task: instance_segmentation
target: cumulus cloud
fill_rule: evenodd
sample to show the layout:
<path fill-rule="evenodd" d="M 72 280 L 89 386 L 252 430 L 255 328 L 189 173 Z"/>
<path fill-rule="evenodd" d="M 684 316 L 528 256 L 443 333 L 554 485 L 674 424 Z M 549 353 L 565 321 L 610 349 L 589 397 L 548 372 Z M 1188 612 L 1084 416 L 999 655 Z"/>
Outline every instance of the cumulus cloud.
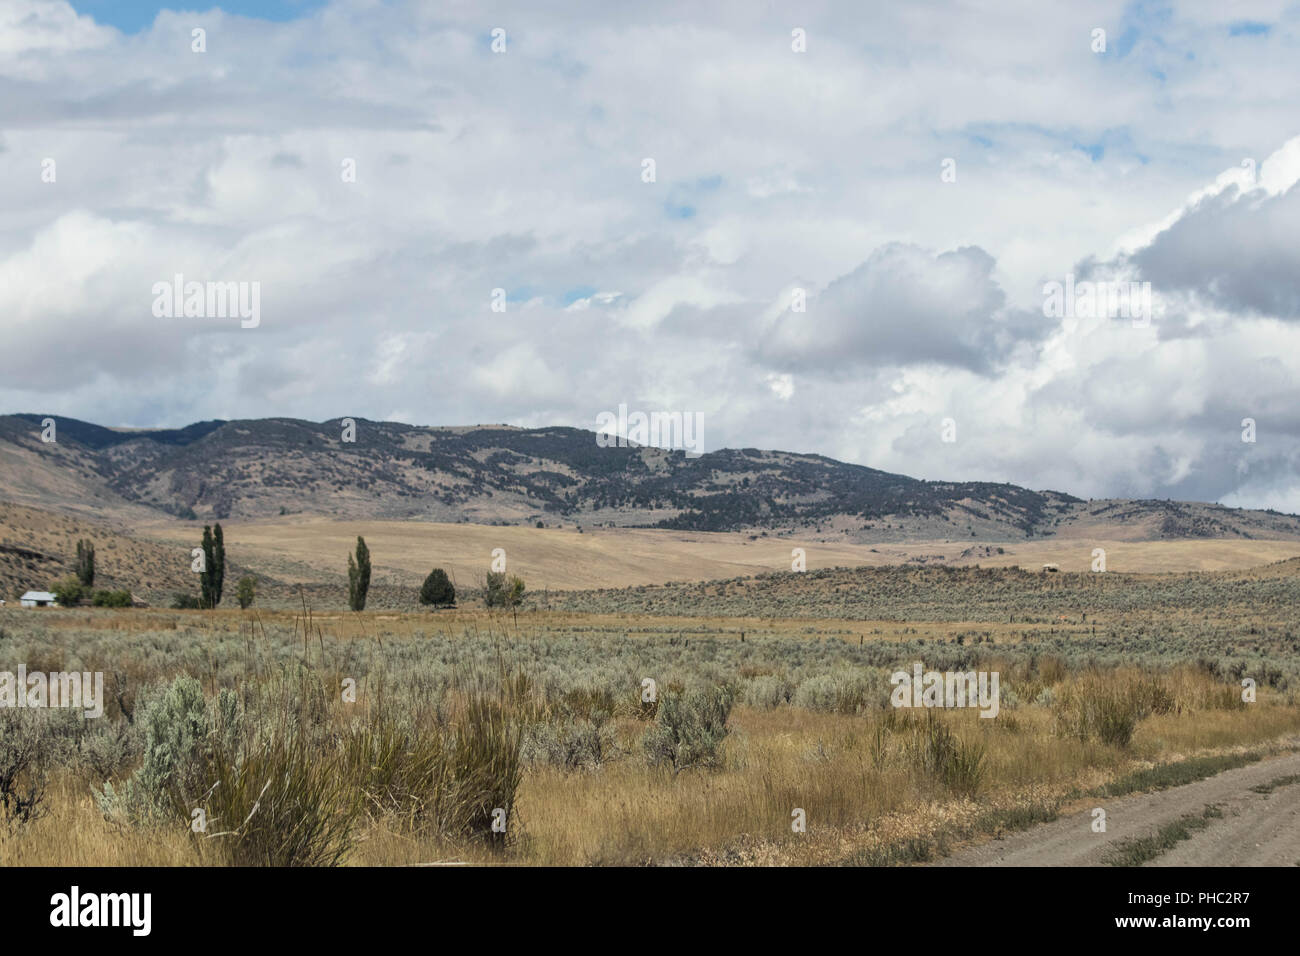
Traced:
<path fill-rule="evenodd" d="M 1292 320 L 1300 319 L 1300 190 L 1293 186 L 1275 196 L 1234 188 L 1203 199 L 1132 257 L 1141 277 L 1165 293 L 1191 294 L 1206 305 L 1234 313 L 1246 313 Z"/>
<path fill-rule="evenodd" d="M 993 277 L 995 259 L 983 250 L 973 246 L 936 254 L 913 246 L 895 243 L 875 251 L 855 270 L 834 280 L 801 311 L 783 309 L 761 336 L 759 352 L 766 362 L 833 374 L 849 373 L 862 366 L 881 367 L 930 363 L 988 374 L 1019 346 L 1045 337 L 1052 325 L 1046 318 L 1005 310 L 1005 296 Z"/>
<path fill-rule="evenodd" d="M 1192 1 L 1163 12 L 1115 0 L 1081 9 L 1022 0 L 874 8 L 839 0 L 790 11 L 733 0 L 640 5 L 499 3 L 493 7 L 333 1 L 285 23 L 165 9 L 141 32 L 126 35 L 64 0 L 0 0 L 0 169 L 7 200 L 0 226 L 0 333 L 24 355 L 0 376 L 0 410 L 47 411 L 115 424 L 179 424 L 219 416 L 402 416 L 426 423 L 594 424 L 598 412 L 618 407 L 703 412 L 709 445 L 811 450 L 918 477 L 1002 480 L 1084 494 L 1177 496 L 1299 508 L 1300 328 L 1299 244 L 1300 108 L 1290 96 L 1300 13 L 1273 3 Z M 1042 285 L 1065 275 L 1150 282 L 1167 309 L 1146 329 L 1103 317 L 1043 315 Z M 196 280 L 261 282 L 262 324 L 153 317 L 151 287 L 179 273 Z M 1244 417 L 1258 420 L 1258 442 L 1239 441 Z M 1244 18 L 1274 27 L 1244 35 L 1229 26 Z M 492 53 L 490 29 L 507 29 L 507 52 Z M 190 51 L 193 27 L 207 29 L 207 53 Z M 1105 56 L 1090 50 L 1096 26 L 1111 37 Z M 792 27 L 807 30 L 807 53 L 790 49 Z M 943 418 L 957 420 L 957 442 L 939 440 Z M 793 289 L 806 290 L 806 312 L 791 309 Z"/>

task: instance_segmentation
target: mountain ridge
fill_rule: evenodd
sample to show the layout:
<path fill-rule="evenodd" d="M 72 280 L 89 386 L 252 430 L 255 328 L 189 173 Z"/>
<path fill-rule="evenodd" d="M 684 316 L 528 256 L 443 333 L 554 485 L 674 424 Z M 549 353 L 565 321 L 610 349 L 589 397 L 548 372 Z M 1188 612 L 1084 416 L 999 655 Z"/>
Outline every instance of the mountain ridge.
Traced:
<path fill-rule="evenodd" d="M 1300 518 L 1276 512 L 1235 509 L 1210 503 L 1123 499 L 1084 500 L 1060 491 L 1036 491 L 1008 483 L 923 480 L 809 453 L 744 448 L 721 449 L 695 457 L 655 447 L 599 447 L 595 432 L 563 426 L 420 426 L 355 418 L 355 441 L 344 441 L 343 418 L 316 423 L 292 418 L 209 420 L 179 428 L 117 429 L 54 415 L 24 413 L 0 416 L 0 474 L 7 498 L 17 503 L 118 518 L 127 524 L 167 515 L 186 520 L 256 520 L 285 514 L 354 519 L 629 527 L 812 535 L 842 541 L 877 541 L 919 538 L 1022 540 L 1107 523 L 1153 538 L 1300 537 Z M 56 442 L 41 441 L 44 419 L 54 419 Z"/>

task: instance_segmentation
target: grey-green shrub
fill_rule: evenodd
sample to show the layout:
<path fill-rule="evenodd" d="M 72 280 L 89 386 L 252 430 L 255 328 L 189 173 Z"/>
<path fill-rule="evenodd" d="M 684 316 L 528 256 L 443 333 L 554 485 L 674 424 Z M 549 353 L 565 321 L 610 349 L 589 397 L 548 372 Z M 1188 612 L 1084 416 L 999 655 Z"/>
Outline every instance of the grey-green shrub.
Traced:
<path fill-rule="evenodd" d="M 223 689 L 210 708 L 197 679 L 182 674 L 146 705 L 141 716 L 143 738 L 143 762 L 118 792 L 109 781 L 98 795 L 99 806 L 111 818 L 126 818 L 137 823 L 160 822 L 171 815 L 175 798 L 192 804 L 212 785 L 210 780 L 205 779 L 205 765 L 214 748 L 213 729 L 221 734 L 226 751 L 234 749 L 238 737 L 240 717 L 237 699 L 233 692 Z"/>
<path fill-rule="evenodd" d="M 79 760 L 97 782 L 104 783 L 115 777 L 133 763 L 140 754 L 140 738 L 126 722 L 95 721 L 95 728 L 82 739 Z"/>
<path fill-rule="evenodd" d="M 722 758 L 722 746 L 728 731 L 726 724 L 734 699 L 734 690 L 728 685 L 695 685 L 680 691 L 666 690 L 659 696 L 657 713 L 654 722 L 641 739 L 644 751 L 652 765 L 668 765 L 676 772 L 692 767 L 712 767 L 720 765 Z"/>
<path fill-rule="evenodd" d="M 879 698 L 887 696 L 888 685 L 871 679 L 876 676 L 873 671 L 870 675 L 861 672 L 840 670 L 832 672 L 814 675 L 802 681 L 794 692 L 792 703 L 797 706 L 812 710 L 845 714 L 858 714 L 872 708 Z"/>
<path fill-rule="evenodd" d="M 773 709 L 783 703 L 789 702 L 794 691 L 793 685 L 785 678 L 774 675 L 761 675 L 745 680 L 741 686 L 741 698 L 746 705 L 758 709 Z"/>
<path fill-rule="evenodd" d="M 583 718 L 531 722 L 524 730 L 521 753 L 523 762 L 528 766 L 549 765 L 569 770 L 597 768 L 618 755 L 614 735 L 609 726 Z"/>

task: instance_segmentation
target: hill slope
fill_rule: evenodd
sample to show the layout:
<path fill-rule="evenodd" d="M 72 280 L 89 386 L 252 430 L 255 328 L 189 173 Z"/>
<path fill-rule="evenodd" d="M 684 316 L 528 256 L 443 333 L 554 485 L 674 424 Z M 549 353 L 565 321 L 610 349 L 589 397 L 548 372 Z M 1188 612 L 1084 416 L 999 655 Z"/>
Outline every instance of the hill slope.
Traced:
<path fill-rule="evenodd" d="M 288 419 L 201 422 L 178 430 L 118 430 L 58 417 L 57 443 L 41 441 L 41 414 L 0 415 L 0 497 L 22 504 L 88 514 L 132 524 L 164 515 L 204 519 L 255 519 L 298 514 L 343 519 L 657 527 L 686 531 L 767 532 L 849 542 L 956 539 L 1007 540 L 1121 529 L 1108 537 L 1150 540 L 1202 537 L 1278 538 L 1300 536 L 1300 518 L 1193 503 L 1120 501 L 1088 502 L 1061 493 L 993 483 L 924 481 L 811 454 L 727 448 L 695 458 L 656 448 L 602 448 L 591 431 L 560 427 L 525 429 L 502 426 L 435 428 L 356 420 L 356 442 L 345 442 L 340 420 L 317 423 Z"/>

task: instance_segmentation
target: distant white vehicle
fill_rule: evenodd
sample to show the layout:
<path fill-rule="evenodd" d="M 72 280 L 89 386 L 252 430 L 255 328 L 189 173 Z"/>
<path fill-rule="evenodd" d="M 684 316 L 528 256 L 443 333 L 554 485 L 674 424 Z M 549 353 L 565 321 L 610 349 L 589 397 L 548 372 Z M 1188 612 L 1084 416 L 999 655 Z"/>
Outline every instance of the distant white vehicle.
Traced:
<path fill-rule="evenodd" d="M 1042 569 L 1045 572 L 1059 572 L 1059 565 L 1052 563 L 1043 564 Z"/>
<path fill-rule="evenodd" d="M 29 591 L 21 596 L 20 601 L 22 607 L 27 608 L 46 607 L 56 605 L 56 599 L 55 595 L 49 592 L 37 591 Z"/>

